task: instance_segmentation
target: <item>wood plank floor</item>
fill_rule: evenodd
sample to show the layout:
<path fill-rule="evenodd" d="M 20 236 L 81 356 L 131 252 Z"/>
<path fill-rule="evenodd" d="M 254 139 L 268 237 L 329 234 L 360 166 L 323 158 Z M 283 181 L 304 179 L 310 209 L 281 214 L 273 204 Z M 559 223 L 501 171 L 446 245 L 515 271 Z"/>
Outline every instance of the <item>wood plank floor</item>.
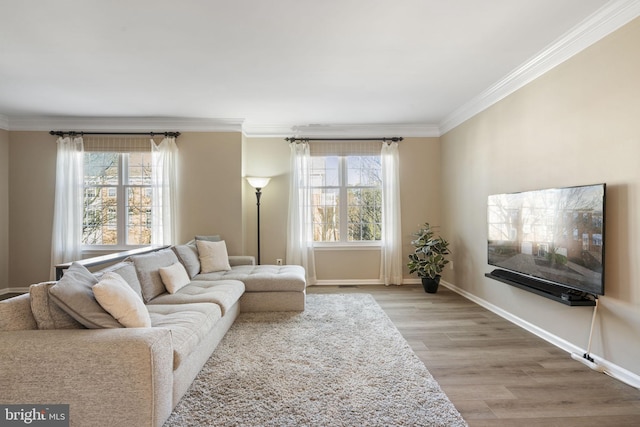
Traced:
<path fill-rule="evenodd" d="M 593 371 L 571 358 L 569 354 L 457 294 L 441 286 L 437 294 L 426 294 L 419 285 L 397 287 L 371 286 L 317 286 L 308 288 L 308 293 L 370 293 L 382 307 L 471 427 L 498 426 L 546 426 L 579 427 L 604 426 L 640 426 L 640 391 L 604 374 Z"/>

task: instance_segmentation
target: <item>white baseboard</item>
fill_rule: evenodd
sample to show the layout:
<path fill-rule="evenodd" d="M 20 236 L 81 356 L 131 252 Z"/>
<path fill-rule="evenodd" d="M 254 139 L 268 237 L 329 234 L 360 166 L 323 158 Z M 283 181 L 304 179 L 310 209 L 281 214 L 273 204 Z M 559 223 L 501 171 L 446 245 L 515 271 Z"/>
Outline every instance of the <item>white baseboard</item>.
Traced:
<path fill-rule="evenodd" d="M 313 285 L 322 286 L 341 286 L 372 285 L 380 285 L 384 286 L 384 282 L 378 279 L 352 279 L 346 280 L 343 279 L 339 280 L 319 280 Z M 417 278 L 404 278 L 402 285 L 415 284 L 422 284 L 421 279 Z"/>
<path fill-rule="evenodd" d="M 561 349 L 570 353 L 575 353 L 581 355 L 585 353 L 586 349 L 581 348 L 557 336 L 498 307 L 448 282 L 441 280 L 442 285 L 468 299 L 507 320 L 517 325 Z M 617 365 L 599 356 L 589 353 L 595 362 L 604 369 L 604 373 L 625 383 L 633 387 L 640 389 L 640 376 Z"/>
<path fill-rule="evenodd" d="M 384 285 L 384 283 L 377 279 L 352 279 L 346 280 L 343 279 L 339 280 L 317 280 L 314 286 L 345 286 L 368 285 Z"/>

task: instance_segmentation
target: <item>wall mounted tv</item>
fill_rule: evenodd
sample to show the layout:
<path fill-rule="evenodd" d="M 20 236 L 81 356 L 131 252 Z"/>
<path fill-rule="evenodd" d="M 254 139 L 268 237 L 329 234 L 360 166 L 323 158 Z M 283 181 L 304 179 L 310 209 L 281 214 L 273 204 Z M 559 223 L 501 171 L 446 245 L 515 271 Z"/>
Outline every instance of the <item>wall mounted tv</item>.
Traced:
<path fill-rule="evenodd" d="M 500 276 L 529 285 L 547 285 L 548 291 L 565 300 L 582 298 L 586 295 L 604 295 L 605 202 L 605 184 L 591 185 L 492 195 L 488 197 L 488 263 L 499 268 L 487 276 L 496 278 Z"/>

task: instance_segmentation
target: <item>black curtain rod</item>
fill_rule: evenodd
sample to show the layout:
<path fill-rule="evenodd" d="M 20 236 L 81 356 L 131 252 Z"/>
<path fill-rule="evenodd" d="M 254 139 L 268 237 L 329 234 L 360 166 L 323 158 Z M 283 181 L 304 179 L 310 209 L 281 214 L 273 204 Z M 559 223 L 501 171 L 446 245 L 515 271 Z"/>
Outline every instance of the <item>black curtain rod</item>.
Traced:
<path fill-rule="evenodd" d="M 65 135 L 73 136 L 94 135 L 148 135 L 152 137 L 156 135 L 163 135 L 166 137 L 176 137 L 180 136 L 181 132 L 94 132 L 72 131 L 52 131 L 48 132 L 52 135 L 63 137 Z"/>
<path fill-rule="evenodd" d="M 289 142 L 294 142 L 301 141 L 299 142 L 320 141 L 371 141 L 394 142 L 398 142 L 403 140 L 403 137 L 375 138 L 299 138 L 293 137 L 284 139 Z"/>

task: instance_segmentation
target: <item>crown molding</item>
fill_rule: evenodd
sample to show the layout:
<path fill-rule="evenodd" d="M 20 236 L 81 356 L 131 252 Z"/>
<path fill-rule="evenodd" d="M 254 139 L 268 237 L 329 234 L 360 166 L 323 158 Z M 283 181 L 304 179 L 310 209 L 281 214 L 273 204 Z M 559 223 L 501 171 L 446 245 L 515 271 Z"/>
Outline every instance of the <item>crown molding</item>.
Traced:
<path fill-rule="evenodd" d="M 539 77 L 626 24 L 640 15 L 640 0 L 613 0 L 594 13 L 532 58 L 514 70 L 502 79 L 448 115 L 439 125 L 440 133 L 444 134 Z"/>
<path fill-rule="evenodd" d="M 8 125 L 7 129 L 14 131 L 38 131 L 61 130 L 96 131 L 157 131 L 178 130 L 182 132 L 241 132 L 243 119 L 182 118 L 178 117 L 143 117 L 139 118 L 125 117 L 13 117 L 7 119 Z M 2 125 L 1 116 L 0 117 L 0 126 Z"/>
<path fill-rule="evenodd" d="M 12 131 L 39 131 L 62 130 L 95 131 L 158 131 L 177 130 L 181 132 L 241 132 L 248 137 L 286 137 L 294 135 L 308 137 L 369 137 L 392 136 L 415 137 L 436 137 L 440 135 L 440 131 L 437 125 L 425 124 L 314 124 L 306 125 L 284 124 L 249 124 L 240 119 L 185 118 L 169 117 L 145 117 L 141 118 L 123 117 L 64 117 L 48 116 L 8 117 L 0 115 L 0 128 Z"/>
<path fill-rule="evenodd" d="M 244 122 L 242 128 L 243 135 L 247 137 L 284 137 L 292 135 L 294 125 L 281 123 L 259 123 L 261 124 Z"/>
<path fill-rule="evenodd" d="M 305 125 L 279 124 L 255 124 L 245 123 L 243 126 L 243 133 L 248 137 L 288 137 L 292 136 L 301 137 L 360 137 L 364 138 L 369 137 L 380 137 L 384 136 L 389 137 L 395 136 L 410 137 L 438 137 L 440 134 L 439 126 L 430 124 L 313 124 Z"/>

